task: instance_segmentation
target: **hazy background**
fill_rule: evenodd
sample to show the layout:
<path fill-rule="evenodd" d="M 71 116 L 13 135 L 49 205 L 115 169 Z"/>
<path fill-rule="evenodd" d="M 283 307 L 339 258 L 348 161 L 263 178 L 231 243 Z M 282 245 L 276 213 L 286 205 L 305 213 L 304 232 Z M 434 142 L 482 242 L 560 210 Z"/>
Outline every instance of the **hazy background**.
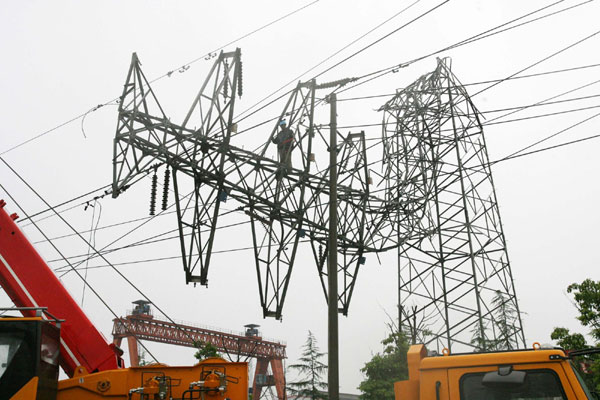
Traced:
<path fill-rule="evenodd" d="M 207 53 L 311 2 L 310 1 L 52 1 L 0 1 L 0 107 L 2 118 L 0 145 L 1 156 L 53 206 L 112 183 L 112 144 L 118 108 L 109 104 L 72 122 L 16 148 L 20 144 L 121 95 L 132 52 L 136 51 L 149 80 L 175 71 L 152 85 L 171 120 L 181 121 L 214 60 L 203 60 Z M 592 140 L 496 164 L 493 172 L 517 293 L 523 312 L 526 341 L 550 342 L 549 334 L 556 325 L 583 332 L 565 287 L 586 278 L 598 279 L 598 140 Z M 299 255 L 288 293 L 282 322 L 262 319 L 252 250 L 218 253 L 211 266 L 209 288 L 185 286 L 177 238 L 172 240 L 108 253 L 107 259 L 172 318 L 241 332 L 245 323 L 260 323 L 263 335 L 288 342 L 288 363 L 295 362 L 310 329 L 325 352 L 327 344 L 327 310 L 312 256 L 304 249 Z M 226 48 L 241 47 L 244 70 L 244 94 L 235 107 L 240 113 L 280 87 L 292 88 L 298 79 L 308 79 L 439 4 L 433 1 L 320 1 Z M 550 1 L 481 1 L 451 1 L 318 78 L 320 82 L 358 76 L 423 56 L 547 5 Z M 576 8 L 438 55 L 452 57 L 454 74 L 465 84 L 505 78 L 600 30 L 598 2 L 588 2 Z M 348 317 L 340 317 L 340 391 L 354 393 L 363 376 L 359 370 L 381 347 L 380 342 L 387 334 L 388 315 L 397 315 L 397 267 L 393 252 L 378 259 L 370 254 L 359 276 Z M 490 161 L 498 159 L 598 113 L 597 108 L 536 118 L 529 117 L 600 105 L 597 96 L 522 111 L 503 119 L 528 119 L 485 126 Z M 100 249 L 143 222 L 120 223 L 148 217 L 150 179 L 145 179 L 114 201 L 109 195 L 85 210 L 84 202 L 102 194 L 101 190 L 60 208 L 64 217 L 89 240 L 91 226 L 99 227 L 91 238 Z M 599 80 L 599 67 L 506 81 L 472 98 L 488 120 L 502 114 L 485 112 L 527 105 Z M 100 259 L 88 264 L 87 280 L 118 315 L 123 315 L 140 295 Z M 436 66 L 435 57 L 430 57 L 339 95 L 339 99 L 393 93 Z M 531 74 L 599 63 L 599 34 L 523 73 Z M 113 316 L 88 289 L 83 297 L 83 283 L 71 272 L 60 278 L 109 341 Z M 382 118 L 375 110 L 387 100 L 383 97 L 338 104 L 339 126 L 378 123 Z M 39 224 L 66 256 L 87 255 L 88 246 L 73 235 L 67 227 L 48 212 Z M 47 208 L 6 166 L 0 164 L 0 182 L 29 215 Z M 174 214 L 158 217 L 110 246 L 116 248 L 177 228 Z M 248 224 L 218 233 L 215 251 L 252 246 Z M 193 350 L 148 343 L 148 348 L 162 363 L 193 364 Z M 600 134 L 597 117 L 533 149 Z M 21 226 L 53 269 L 66 264 L 27 221 Z M 271 124 L 241 135 L 235 144 L 252 148 L 268 140 Z M 284 99 L 240 123 L 241 130 L 277 115 L 284 106 Z M 311 72 L 304 72 L 407 7 L 402 13 Z M 598 83 L 559 98 L 560 100 L 600 95 Z M 521 22 L 581 3 L 561 0 L 552 7 Z M 369 137 L 378 137 L 381 127 L 364 128 Z M 18 207 L 0 190 L 10 213 Z M 323 106 L 319 123 L 328 124 L 328 109 Z M 472 95 L 487 85 L 466 86 Z M 197 58 L 183 74 L 178 68 Z M 319 167 L 326 166 L 325 158 L 316 160 Z"/>

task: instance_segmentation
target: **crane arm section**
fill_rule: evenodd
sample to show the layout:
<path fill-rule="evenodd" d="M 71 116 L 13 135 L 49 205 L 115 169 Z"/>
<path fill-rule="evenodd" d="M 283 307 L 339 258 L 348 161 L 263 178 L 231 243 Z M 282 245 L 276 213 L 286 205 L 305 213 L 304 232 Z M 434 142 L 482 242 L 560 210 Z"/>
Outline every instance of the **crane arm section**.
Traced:
<path fill-rule="evenodd" d="M 60 364 L 66 374 L 72 377 L 77 367 L 82 366 L 89 372 L 110 370 L 124 367 L 121 357 L 122 351 L 113 344 L 109 344 L 88 318 L 19 228 L 15 222 L 17 218 L 16 214 L 9 215 L 4 208 L 5 202 L 0 199 L 0 284 L 17 307 L 47 307 L 49 312 L 65 321 L 61 326 L 61 335 Z"/>

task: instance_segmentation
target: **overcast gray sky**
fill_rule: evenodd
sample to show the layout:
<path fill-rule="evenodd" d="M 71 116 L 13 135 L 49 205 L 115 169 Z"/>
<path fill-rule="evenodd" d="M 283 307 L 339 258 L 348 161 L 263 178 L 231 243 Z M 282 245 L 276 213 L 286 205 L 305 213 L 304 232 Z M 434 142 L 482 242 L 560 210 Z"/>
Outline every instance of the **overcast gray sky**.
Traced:
<path fill-rule="evenodd" d="M 311 2 L 309 1 L 103 1 L 0 1 L 0 93 L 0 107 L 3 117 L 0 153 L 50 204 L 57 204 L 112 183 L 112 147 L 117 115 L 116 106 L 107 105 L 76 120 L 27 143 L 19 145 L 120 95 L 133 51 L 141 58 L 143 70 L 150 79 L 176 71 L 152 85 L 171 120 L 181 120 L 211 65 L 203 55 Z M 550 342 L 549 334 L 556 325 L 582 332 L 565 287 L 586 278 L 598 279 L 598 152 L 600 141 L 592 140 L 496 164 L 493 171 L 517 292 L 524 315 L 526 341 Z M 480 1 L 448 1 L 436 10 L 319 77 L 320 82 L 361 75 L 423 56 L 547 5 L 555 5 L 520 22 L 584 3 L 570 10 L 437 55 L 453 58 L 453 71 L 464 84 L 507 77 L 600 30 L 597 1 Z M 251 250 L 219 254 L 212 264 L 209 288 L 186 286 L 179 259 L 130 264 L 134 261 L 178 256 L 179 243 L 174 239 L 154 246 L 117 251 L 106 257 L 172 318 L 236 331 L 251 322 L 261 324 L 263 335 L 287 341 L 289 362 L 296 361 L 309 329 L 316 335 L 322 349 L 326 351 L 326 306 L 310 253 L 301 251 L 288 294 L 283 322 L 262 319 Z M 280 87 L 313 76 L 442 2 L 438 1 L 346 1 L 320 0 L 291 16 L 226 47 L 226 51 L 241 47 L 244 66 L 244 95 L 235 108 L 241 112 Z M 490 160 L 496 160 L 598 113 L 600 68 L 592 67 L 574 71 L 506 81 L 472 99 L 488 120 L 498 115 L 489 111 L 532 104 L 582 86 L 589 85 L 557 99 L 588 98 L 533 108 L 503 119 L 525 119 L 485 126 Z M 360 369 L 381 347 L 380 342 L 386 335 L 387 314 L 396 315 L 396 265 L 393 255 L 383 255 L 380 263 L 371 255 L 360 274 L 349 316 L 340 318 L 341 391 L 355 393 L 362 378 Z M 61 214 L 80 231 L 87 231 L 94 223 L 101 227 L 148 216 L 150 181 L 139 183 L 118 199 L 102 198 L 95 209 L 78 206 Z M 87 279 L 117 313 L 122 315 L 140 295 L 110 269 L 101 267 L 87 270 Z M 344 93 L 348 97 L 390 94 L 436 67 L 435 57 L 430 57 Z M 594 36 L 520 74 L 524 75 L 597 64 L 600 35 Z M 387 98 L 339 103 L 339 125 L 379 123 L 381 116 L 375 111 Z M 46 208 L 6 167 L 0 166 L 1 182 L 29 214 Z M 160 217 L 113 245 L 117 248 L 176 227 L 174 215 Z M 108 339 L 113 317 L 88 290 L 82 307 Z M 600 134 L 599 118 L 593 118 L 533 149 Z M 158 360 L 171 364 L 192 364 L 192 351 L 148 343 Z M 216 251 L 252 245 L 248 226 L 227 232 L 216 244 Z M 101 249 L 140 222 L 98 230 L 94 241 Z M 66 255 L 87 254 L 86 244 L 70 237 L 55 242 Z M 250 148 L 267 140 L 271 127 L 252 130 L 238 144 Z M 277 115 L 284 105 L 281 100 L 243 123 L 241 129 Z M 51 238 L 70 233 L 55 217 L 42 220 L 41 225 Z M 82 283 L 73 273 L 62 276 L 63 283 L 79 302 L 82 298 Z M 387 23 L 310 72 L 306 71 L 389 18 Z M 49 262 L 59 256 L 44 242 L 35 245 Z M 41 238 L 31 225 L 23 227 L 34 243 Z M 529 117 L 583 108 L 589 109 L 536 118 Z M 368 136 L 380 135 L 380 127 L 365 128 Z M 197 59 L 184 73 L 177 72 L 180 66 Z M 58 261 L 49 264 L 56 269 L 65 263 Z M 92 261 L 89 266 L 102 266 L 104 262 Z M 16 205 L 9 202 L 8 211 L 16 211 Z M 469 86 L 472 94 L 483 86 Z"/>

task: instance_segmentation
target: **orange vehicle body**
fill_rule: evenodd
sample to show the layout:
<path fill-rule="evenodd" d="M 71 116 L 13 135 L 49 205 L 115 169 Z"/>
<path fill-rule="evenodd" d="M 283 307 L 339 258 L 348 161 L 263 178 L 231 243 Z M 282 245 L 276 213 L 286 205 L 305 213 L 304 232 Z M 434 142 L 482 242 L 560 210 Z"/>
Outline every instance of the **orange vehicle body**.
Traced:
<path fill-rule="evenodd" d="M 481 390 L 510 393 L 510 389 L 500 384 L 488 389 L 478 381 L 478 395 L 472 396 L 465 392 L 466 378 L 484 376 L 488 373 L 494 373 L 504 367 L 506 371 L 522 371 L 526 373 L 545 374 L 552 378 L 552 388 L 556 394 L 541 393 L 524 395 L 509 396 L 505 398 L 532 398 L 585 399 L 592 398 L 586 391 L 585 385 L 574 370 L 562 349 L 542 349 L 538 346 L 530 350 L 507 351 L 450 355 L 446 354 L 439 356 L 428 357 L 425 345 L 414 345 L 409 348 L 407 359 L 409 375 L 408 380 L 396 382 L 394 388 L 396 400 L 462 400 L 471 398 L 499 398 L 485 393 Z M 522 386 L 529 385 L 528 391 L 538 390 L 534 385 L 526 381 Z M 513 391 L 523 390 L 516 387 Z M 551 390 L 548 387 L 539 390 Z"/>
<path fill-rule="evenodd" d="M 190 383 L 197 382 L 202 382 L 202 387 L 212 390 L 203 393 L 201 398 L 200 392 L 190 393 L 185 398 L 213 400 L 236 399 L 247 400 L 248 392 L 247 362 L 228 362 L 219 358 L 209 358 L 193 366 L 168 366 L 161 364 L 157 364 L 106 371 L 89 374 L 85 371 L 77 372 L 72 378 L 59 381 L 57 400 L 63 400 L 126 399 L 183 398 L 184 392 L 190 389 Z M 161 383 L 155 377 L 169 377 L 171 387 L 166 397 L 160 397 Z M 129 396 L 131 389 L 138 389 Z M 222 385 L 224 390 L 218 390 Z"/>
<path fill-rule="evenodd" d="M 17 214 L 9 215 L 4 208 L 6 203 L 0 199 L 0 285 L 17 307 L 3 310 L 20 313 L 23 317 L 1 314 L 0 319 L 0 400 L 91 400 L 95 399 L 128 400 L 200 399 L 207 400 L 248 400 L 248 362 L 229 362 L 219 358 L 207 359 L 193 366 L 180 367 L 161 364 L 124 368 L 121 357 L 122 351 L 114 344 L 108 343 L 87 317 L 16 224 Z M 59 381 L 59 363 L 69 378 Z"/>

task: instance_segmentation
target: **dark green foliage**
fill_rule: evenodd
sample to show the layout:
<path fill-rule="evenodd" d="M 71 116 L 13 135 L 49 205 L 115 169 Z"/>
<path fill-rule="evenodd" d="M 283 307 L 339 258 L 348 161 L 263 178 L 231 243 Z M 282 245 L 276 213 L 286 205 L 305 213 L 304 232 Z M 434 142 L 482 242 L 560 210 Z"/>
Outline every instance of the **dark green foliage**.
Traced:
<path fill-rule="evenodd" d="M 201 341 L 194 342 L 194 346 L 198 349 L 194 355 L 194 357 L 200 361 L 209 358 L 216 357 L 220 357 L 217 347 L 209 343 Z"/>
<path fill-rule="evenodd" d="M 598 392 L 600 391 L 600 355 L 589 355 L 575 358 L 572 363 L 586 382 L 587 386 L 592 390 Z M 551 337 L 559 346 L 568 351 L 587 349 L 593 347 L 587 344 L 585 337 L 581 334 L 577 333 L 571 334 L 568 328 L 557 327 L 552 331 Z"/>
<path fill-rule="evenodd" d="M 499 291 L 497 291 L 492 301 L 492 304 L 495 311 L 493 312 L 494 318 L 494 323 L 496 331 L 496 337 L 494 345 L 494 350 L 509 350 L 518 348 L 518 344 L 514 334 L 514 328 L 518 323 L 518 313 L 514 303 L 509 300 L 506 295 Z"/>
<path fill-rule="evenodd" d="M 493 320 L 493 331 L 484 322 L 483 329 L 483 333 L 479 323 L 474 324 L 472 331 L 471 344 L 475 346 L 475 351 L 487 351 L 508 350 L 518 348 L 518 343 L 514 335 L 514 326 L 518 324 L 518 313 L 513 302 L 510 302 L 506 295 L 500 291 L 496 291 L 495 295 L 492 301 L 494 322 Z M 492 331 L 496 335 L 493 337 Z"/>
<path fill-rule="evenodd" d="M 585 349 L 590 347 L 586 342 L 585 337 L 581 334 L 577 333 L 571 334 L 568 328 L 556 327 L 551 334 L 551 339 L 555 340 L 557 341 L 557 345 L 567 350 L 572 350 Z"/>
<path fill-rule="evenodd" d="M 392 333 L 381 342 L 384 346 L 382 353 L 375 354 L 371 360 L 365 364 L 361 371 L 365 376 L 365 380 L 361 382 L 358 388 L 362 393 L 360 397 L 363 400 L 394 400 L 394 382 L 400 381 L 408 378 L 407 353 L 409 345 L 407 338 L 404 333 L 400 332 L 396 329 L 392 329 Z"/>
<path fill-rule="evenodd" d="M 474 352 L 488 351 L 495 350 L 498 342 L 494 339 L 488 339 L 487 334 L 487 326 L 483 325 L 483 332 L 479 323 L 475 323 L 471 331 L 472 335 L 470 342 L 475 347 Z"/>
<path fill-rule="evenodd" d="M 578 320 L 585 326 L 591 328 L 591 335 L 597 342 L 593 345 L 588 344 L 584 336 L 579 333 L 571 333 L 568 328 L 556 327 L 551 334 L 551 338 L 561 347 L 568 351 L 573 350 L 587 349 L 593 347 L 600 347 L 600 307 L 600 281 L 596 282 L 586 278 L 581 284 L 575 283 L 568 286 L 567 291 L 573 294 L 576 306 L 579 312 Z M 573 358 L 573 365 L 577 368 L 591 390 L 596 392 L 600 392 L 600 355 L 597 354 Z"/>
<path fill-rule="evenodd" d="M 596 282 L 586 278 L 581 284 L 572 283 L 567 289 L 568 293 L 573 293 L 577 308 L 580 313 L 581 314 L 577 317 L 583 325 L 592 329 L 591 333 L 595 339 L 600 341 L 600 281 Z"/>
<path fill-rule="evenodd" d="M 325 354 L 318 349 L 316 337 L 309 331 L 306 343 L 303 347 L 302 355 L 296 364 L 291 365 L 287 367 L 300 373 L 299 380 L 294 382 L 289 382 L 287 388 L 288 392 L 296 396 L 314 400 L 328 399 L 326 378 L 327 365 L 320 360 Z"/>

